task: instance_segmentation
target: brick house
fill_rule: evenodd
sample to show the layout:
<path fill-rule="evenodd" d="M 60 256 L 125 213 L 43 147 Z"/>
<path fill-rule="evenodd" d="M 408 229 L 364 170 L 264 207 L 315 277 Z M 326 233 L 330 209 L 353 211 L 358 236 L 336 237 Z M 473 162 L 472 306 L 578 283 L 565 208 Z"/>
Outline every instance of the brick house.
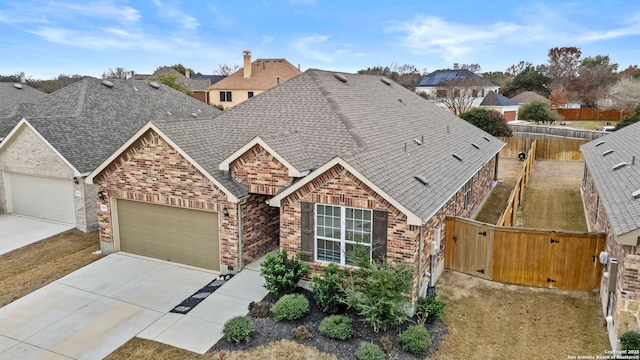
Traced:
<path fill-rule="evenodd" d="M 87 78 L 43 97 L 0 118 L 0 125 L 12 129 L 0 146 L 0 213 L 13 213 L 68 224 L 86 232 L 97 229 L 96 191 L 93 185 L 85 183 L 83 179 L 143 125 L 151 119 L 177 120 L 197 116 L 213 117 L 219 114 L 219 110 L 163 85 L 146 81 L 122 80 L 103 80 Z"/>
<path fill-rule="evenodd" d="M 610 341 L 613 348 L 619 348 L 618 338 L 627 331 L 640 331 L 640 280 L 637 275 L 640 270 L 640 249 L 638 245 L 640 238 L 640 168 L 636 162 L 636 156 L 640 154 L 640 123 L 636 123 L 581 146 L 581 150 L 584 155 L 586 165 L 582 187 L 582 194 L 585 207 L 589 231 L 602 232 L 607 234 L 606 249 L 607 257 L 603 275 L 600 292 L 604 314 L 607 320 Z"/>
<path fill-rule="evenodd" d="M 497 156 L 504 143 L 397 84 L 379 76 L 346 74 L 310 69 L 285 83 L 228 110 L 211 121 L 193 119 L 180 123 L 151 121 L 86 178 L 94 183 L 102 196 L 99 202 L 99 223 L 102 248 L 114 251 L 127 248 L 143 254 L 199 264 L 195 259 L 213 257 L 215 262 L 206 265 L 221 272 L 236 271 L 278 246 L 294 253 L 301 251 L 316 273 L 329 261 L 349 266 L 351 250 L 357 247 L 368 250 L 371 257 L 404 262 L 415 268 L 414 294 L 425 289 L 428 281 L 441 272 L 445 217 L 449 215 L 470 216 L 488 194 L 496 177 Z M 139 225 L 140 231 L 130 229 L 131 214 L 138 214 L 138 218 L 152 218 L 170 208 L 182 213 L 186 230 L 197 238 L 208 237 L 213 246 L 200 250 L 187 237 L 176 234 L 191 250 L 170 250 L 178 238 L 163 235 L 178 227 L 153 220 L 153 226 Z M 162 237 L 163 255 L 154 255 L 153 243 Z M 133 202 L 145 208 L 136 213 L 131 210 Z"/>

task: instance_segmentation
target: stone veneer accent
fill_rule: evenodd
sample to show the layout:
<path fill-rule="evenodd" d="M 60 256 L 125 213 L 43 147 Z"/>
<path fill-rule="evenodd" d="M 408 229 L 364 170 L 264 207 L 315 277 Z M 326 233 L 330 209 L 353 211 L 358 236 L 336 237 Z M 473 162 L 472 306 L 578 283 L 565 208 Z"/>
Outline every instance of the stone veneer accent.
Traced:
<path fill-rule="evenodd" d="M 227 196 L 198 170 L 175 149 L 153 131 L 149 130 L 93 180 L 97 185 L 97 190 L 105 192 L 106 199 L 97 201 L 101 248 L 106 251 L 118 250 L 114 245 L 113 222 L 111 209 L 117 198 L 141 201 L 163 205 L 168 205 L 207 211 L 218 212 L 219 219 L 221 272 L 225 272 L 227 266 L 239 267 L 238 218 L 237 204 L 227 201 Z M 223 207 L 228 207 L 229 217 L 222 216 Z M 101 204 L 108 207 L 108 211 L 100 211 Z"/>
<path fill-rule="evenodd" d="M 7 172 L 53 178 L 66 179 L 72 183 L 75 172 L 39 137 L 27 126 L 23 126 L 11 139 L 5 140 L 11 142 L 0 154 L 0 213 L 7 213 L 6 192 L 4 188 L 3 172 Z M 97 217 L 95 201 L 95 186 L 84 184 L 84 179 L 78 177 L 79 184 L 73 184 L 74 194 L 69 194 L 74 197 L 76 220 L 76 228 L 86 232 L 97 229 Z M 76 196 L 75 191 L 80 191 L 80 195 Z"/>
<path fill-rule="evenodd" d="M 582 195 L 590 232 L 602 232 L 607 234 L 606 243 L 606 251 L 610 258 L 616 258 L 618 262 L 617 280 L 614 292 L 608 292 L 608 278 L 602 277 L 600 293 L 604 316 L 613 315 L 613 326 L 609 327 L 610 333 L 610 338 L 617 338 L 627 331 L 640 331 L 640 314 L 638 310 L 640 306 L 640 280 L 639 276 L 640 266 L 640 248 L 636 246 L 622 245 L 617 243 L 613 230 L 590 173 L 586 167 L 583 182 Z M 603 266 L 603 271 L 608 271 L 608 266 Z M 612 346 L 616 345 L 612 340 Z"/>
<path fill-rule="evenodd" d="M 274 195 L 283 188 L 291 184 L 293 179 L 288 174 L 288 169 L 271 154 L 260 145 L 256 145 L 232 162 L 229 167 L 232 176 L 247 188 L 250 193 L 269 195 Z"/>

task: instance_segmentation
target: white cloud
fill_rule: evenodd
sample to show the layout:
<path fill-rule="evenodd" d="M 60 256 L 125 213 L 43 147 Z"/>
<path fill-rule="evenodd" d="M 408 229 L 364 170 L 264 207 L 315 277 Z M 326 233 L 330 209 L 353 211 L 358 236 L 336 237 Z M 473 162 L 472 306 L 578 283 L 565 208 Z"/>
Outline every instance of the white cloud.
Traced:
<path fill-rule="evenodd" d="M 160 11 L 160 16 L 167 19 L 176 21 L 181 24 L 184 28 L 188 29 L 193 30 L 197 29 L 200 25 L 198 20 L 194 17 L 186 13 L 180 9 L 176 3 L 165 3 L 160 0 L 152 0 L 155 5 L 157 6 Z"/>
<path fill-rule="evenodd" d="M 318 1 L 319 0 L 289 0 L 289 3 L 296 5 L 317 5 Z"/>
<path fill-rule="evenodd" d="M 333 50 L 328 48 L 343 47 L 351 47 L 347 44 L 342 44 L 332 45 L 328 43 L 329 37 L 330 36 L 314 34 L 296 40 L 291 43 L 291 47 L 303 55 L 311 58 L 311 59 L 327 63 L 331 63 L 339 56 L 349 53 L 349 51 L 344 49 L 339 49 Z"/>
<path fill-rule="evenodd" d="M 264 46 L 268 45 L 268 44 L 272 43 L 275 38 L 267 35 L 262 35 L 262 40 L 261 45 Z"/>

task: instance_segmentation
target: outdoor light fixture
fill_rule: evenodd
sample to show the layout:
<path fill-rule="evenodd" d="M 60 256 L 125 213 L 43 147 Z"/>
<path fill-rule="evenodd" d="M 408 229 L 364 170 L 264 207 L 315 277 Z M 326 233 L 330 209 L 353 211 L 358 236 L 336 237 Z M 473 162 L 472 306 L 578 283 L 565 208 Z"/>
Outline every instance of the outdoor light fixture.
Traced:
<path fill-rule="evenodd" d="M 100 200 L 104 200 L 106 199 L 106 195 L 105 195 L 104 191 L 100 191 L 99 193 L 98 191 L 98 197 Z"/>
<path fill-rule="evenodd" d="M 79 184 L 79 181 L 76 176 L 75 178 L 74 176 L 73 180 L 74 184 L 77 184 L 75 185 Z"/>
<path fill-rule="evenodd" d="M 228 208 L 225 206 L 222 211 L 222 212 L 225 217 L 229 217 L 229 215 Z"/>

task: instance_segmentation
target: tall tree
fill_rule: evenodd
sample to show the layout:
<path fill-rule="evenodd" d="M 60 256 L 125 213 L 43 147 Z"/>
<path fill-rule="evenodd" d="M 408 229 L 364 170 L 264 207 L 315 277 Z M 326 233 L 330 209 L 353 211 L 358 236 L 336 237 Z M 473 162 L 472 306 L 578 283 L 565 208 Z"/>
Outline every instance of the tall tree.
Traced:
<path fill-rule="evenodd" d="M 110 69 L 104 71 L 102 75 L 103 80 L 104 79 L 125 79 L 127 74 L 127 70 L 125 68 L 121 67 L 116 67 L 118 68 L 108 68 Z"/>
<path fill-rule="evenodd" d="M 548 51 L 548 62 L 543 68 L 545 73 L 551 80 L 551 86 L 554 90 L 557 88 L 566 91 L 569 84 L 577 75 L 578 66 L 580 65 L 580 60 L 582 53 L 580 49 L 576 47 L 554 47 Z"/>
<path fill-rule="evenodd" d="M 533 64 L 529 62 L 523 61 L 521 61 L 517 64 L 513 64 L 506 69 L 505 73 L 514 77 L 518 75 L 530 67 L 533 67 Z"/>
<path fill-rule="evenodd" d="M 237 64 L 228 64 L 224 63 L 226 64 L 219 64 L 218 70 L 214 70 L 214 74 L 219 75 L 223 75 L 227 76 L 232 74 L 239 70 L 240 66 Z"/>
<path fill-rule="evenodd" d="M 517 75 L 510 81 L 506 83 L 503 92 L 505 96 L 512 97 L 525 91 L 534 91 L 543 96 L 548 96 L 550 93 L 550 89 L 551 79 L 543 73 L 540 66 L 536 68 L 531 65 Z"/>
<path fill-rule="evenodd" d="M 385 66 L 378 65 L 373 67 L 369 67 L 358 71 L 358 74 L 364 74 L 384 76 L 392 80 L 409 89 L 414 90 L 415 88 L 415 82 L 427 74 L 427 70 L 426 68 L 421 71 L 415 66 L 409 64 L 399 65 L 396 63 L 392 63 L 391 65 Z"/>
<path fill-rule="evenodd" d="M 187 70 L 188 70 L 190 74 L 194 74 L 194 70 L 190 68 L 188 68 L 183 65 L 179 63 L 178 64 L 172 65 L 171 68 L 172 68 L 183 75 L 187 76 Z"/>
<path fill-rule="evenodd" d="M 640 78 L 626 77 L 622 77 L 610 87 L 607 97 L 609 100 L 609 105 L 608 107 L 622 110 L 634 108 L 636 104 L 640 103 Z"/>
<path fill-rule="evenodd" d="M 481 71 L 481 67 L 480 65 L 476 63 L 471 63 L 473 64 L 463 64 L 461 65 L 461 69 L 466 69 L 474 73 L 480 73 Z"/>
<path fill-rule="evenodd" d="M 501 71 L 495 71 L 491 72 L 484 72 L 482 75 L 483 78 L 496 84 L 499 85 L 502 90 L 504 90 L 504 86 L 514 77 L 511 75 Z"/>
<path fill-rule="evenodd" d="M 56 78 L 49 80 L 38 80 L 34 81 L 31 85 L 36 88 L 46 93 L 50 93 L 82 80 L 88 76 L 79 75 L 77 74 L 73 75 L 59 74 Z"/>
<path fill-rule="evenodd" d="M 179 77 L 174 73 L 165 73 L 158 76 L 155 80 L 161 83 L 174 89 L 184 93 L 190 96 L 193 96 L 193 91 L 187 87 L 183 83 Z"/>
<path fill-rule="evenodd" d="M 616 80 L 618 64 L 614 63 L 610 63 L 610 59 L 608 55 L 603 56 L 597 55 L 598 56 L 584 58 L 577 70 L 578 75 L 569 82 L 568 88 L 575 93 L 577 98 L 581 100 L 583 104 L 589 107 L 597 107 L 598 100 L 606 95 L 609 86 Z"/>
<path fill-rule="evenodd" d="M 630 65 L 624 70 L 620 71 L 619 76 L 622 78 L 627 77 L 636 78 L 636 79 L 640 78 L 640 68 L 636 65 Z"/>

